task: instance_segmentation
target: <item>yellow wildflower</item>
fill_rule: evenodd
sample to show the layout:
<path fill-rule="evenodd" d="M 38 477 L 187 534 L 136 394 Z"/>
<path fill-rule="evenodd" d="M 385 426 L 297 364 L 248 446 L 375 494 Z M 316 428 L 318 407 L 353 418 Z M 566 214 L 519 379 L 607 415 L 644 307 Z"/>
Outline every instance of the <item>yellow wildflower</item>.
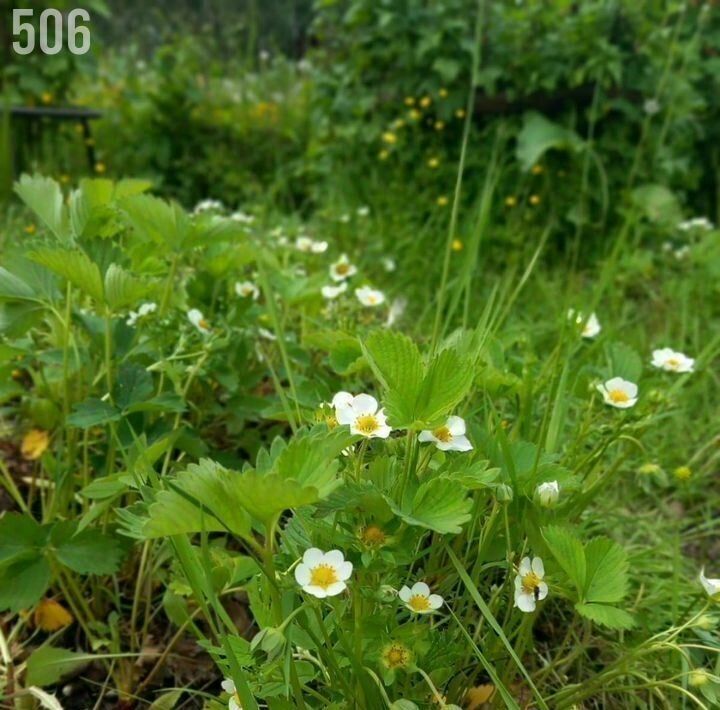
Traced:
<path fill-rule="evenodd" d="M 24 436 L 21 445 L 21 453 L 24 458 L 28 460 L 35 460 L 39 459 L 49 446 L 49 435 L 47 431 L 36 429 L 32 429 Z"/>

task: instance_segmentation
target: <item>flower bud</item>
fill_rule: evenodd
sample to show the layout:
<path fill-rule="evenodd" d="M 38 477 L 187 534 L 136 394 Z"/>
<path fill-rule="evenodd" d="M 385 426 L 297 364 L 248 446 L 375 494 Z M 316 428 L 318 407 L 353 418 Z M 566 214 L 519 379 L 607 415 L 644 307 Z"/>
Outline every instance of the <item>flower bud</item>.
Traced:
<path fill-rule="evenodd" d="M 689 685 L 694 687 L 698 687 L 702 686 L 706 684 L 710 681 L 710 677 L 708 673 L 703 669 L 697 669 L 690 672 L 688 678 Z"/>
<path fill-rule="evenodd" d="M 513 490 L 510 485 L 504 484 L 499 484 L 495 489 L 495 495 L 498 502 L 504 503 L 508 503 L 512 501 L 514 496 Z"/>
<path fill-rule="evenodd" d="M 557 481 L 548 481 L 539 485 L 536 490 L 536 495 L 542 507 L 553 507 L 558 501 L 560 493 L 560 488 Z"/>

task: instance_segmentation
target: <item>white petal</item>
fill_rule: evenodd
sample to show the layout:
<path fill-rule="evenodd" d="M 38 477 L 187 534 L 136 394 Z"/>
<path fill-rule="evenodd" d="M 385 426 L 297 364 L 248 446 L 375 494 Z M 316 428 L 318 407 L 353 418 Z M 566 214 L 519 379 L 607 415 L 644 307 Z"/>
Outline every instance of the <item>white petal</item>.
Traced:
<path fill-rule="evenodd" d="M 221 682 L 221 688 L 227 693 L 232 695 L 232 694 L 236 693 L 236 688 L 233 679 L 226 679 Z"/>
<path fill-rule="evenodd" d="M 537 575 L 541 578 L 543 578 L 545 574 L 544 565 L 542 559 L 538 557 L 534 557 L 531 564 L 532 570 Z"/>
<path fill-rule="evenodd" d="M 426 583 L 422 582 L 418 582 L 413 585 L 412 590 L 412 595 L 429 596 L 430 592 L 430 588 Z"/>
<path fill-rule="evenodd" d="M 313 585 L 307 585 L 303 587 L 304 591 L 318 598 L 326 598 L 327 594 L 325 589 L 321 587 Z"/>
<path fill-rule="evenodd" d="M 521 561 L 518 569 L 519 575 L 524 576 L 532 571 L 531 558 L 526 556 Z"/>
<path fill-rule="evenodd" d="M 435 610 L 440 608 L 443 604 L 443 599 L 441 595 L 435 594 L 431 594 L 428 599 L 431 609 Z"/>
<path fill-rule="evenodd" d="M 346 583 L 343 581 L 339 581 L 327 587 L 326 594 L 328 597 L 337 595 L 343 592 L 347 587 Z"/>
<path fill-rule="evenodd" d="M 353 408 L 351 407 L 338 407 L 336 410 L 336 418 L 339 424 L 344 425 L 349 425 L 353 424 L 357 416 Z"/>
<path fill-rule="evenodd" d="M 354 397 L 352 407 L 356 416 L 367 414 L 376 414 L 378 407 L 378 403 L 376 399 L 370 395 L 366 394 L 360 394 Z"/>
<path fill-rule="evenodd" d="M 382 438 L 384 439 L 389 437 L 392 431 L 390 426 L 384 425 L 386 426 L 381 426 L 370 436 L 373 438 Z"/>
<path fill-rule="evenodd" d="M 312 568 L 318 564 L 322 559 L 324 554 L 322 550 L 313 547 L 306 550 L 303 556 L 303 563 L 309 567 Z"/>
<path fill-rule="evenodd" d="M 352 405 L 353 397 L 351 393 L 343 391 L 339 391 L 332 397 L 331 403 L 334 408 L 343 407 L 348 407 Z"/>
<path fill-rule="evenodd" d="M 548 594 L 548 586 L 545 582 L 541 582 L 538 586 L 538 600 L 542 600 L 546 598 Z"/>
<path fill-rule="evenodd" d="M 326 552 L 322 559 L 322 563 L 331 566 L 335 568 L 339 567 L 344 561 L 344 556 L 342 552 L 338 550 L 332 550 L 327 552 Z"/>
<path fill-rule="evenodd" d="M 536 606 L 536 602 L 533 594 L 521 593 L 515 595 L 515 604 L 521 611 L 529 613 L 535 611 Z"/>
<path fill-rule="evenodd" d="M 405 602 L 408 602 L 412 595 L 412 592 L 410 588 L 404 585 L 400 590 L 398 595 L 401 600 Z"/>
<path fill-rule="evenodd" d="M 463 435 L 455 436 L 451 442 L 452 446 L 452 450 L 463 452 L 472 450 L 473 446 L 467 438 L 467 437 Z"/>
<path fill-rule="evenodd" d="M 466 430 L 466 425 L 464 419 L 458 416 L 449 416 L 447 420 L 446 425 L 448 429 L 453 436 L 460 436 L 465 434 Z"/>
<path fill-rule="evenodd" d="M 295 569 L 295 578 L 297 582 L 300 586 L 304 586 L 310 583 L 311 575 L 311 568 L 306 565 L 301 563 Z"/>
<path fill-rule="evenodd" d="M 338 567 L 338 574 L 341 581 L 346 581 L 351 577 L 353 569 L 353 565 L 350 561 L 345 561 L 340 565 Z"/>
<path fill-rule="evenodd" d="M 424 430 L 419 433 L 418 440 L 421 442 L 432 442 L 437 441 L 430 430 Z"/>
<path fill-rule="evenodd" d="M 240 705 L 234 697 L 233 697 L 229 699 L 228 710 L 243 710 L 242 706 Z"/>

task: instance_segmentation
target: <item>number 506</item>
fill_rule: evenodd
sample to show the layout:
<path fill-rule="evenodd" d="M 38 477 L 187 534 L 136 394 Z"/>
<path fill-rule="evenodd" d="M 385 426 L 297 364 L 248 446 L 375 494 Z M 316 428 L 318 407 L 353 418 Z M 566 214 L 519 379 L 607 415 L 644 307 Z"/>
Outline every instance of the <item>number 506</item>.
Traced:
<path fill-rule="evenodd" d="M 64 41 L 63 24 L 63 15 L 59 10 L 50 8 L 42 11 L 39 16 L 39 46 L 42 53 L 49 55 L 58 54 L 63 48 Z M 91 41 L 89 28 L 79 25 L 77 21 L 90 22 L 90 15 L 86 10 L 78 8 L 70 11 L 67 15 L 67 45 L 70 52 L 76 55 L 86 54 L 89 50 Z M 34 9 L 13 9 L 13 36 L 19 39 L 13 42 L 13 49 L 17 54 L 26 55 L 34 52 L 36 30 L 34 25 L 24 19 L 33 17 Z M 24 34 L 24 44 L 22 40 Z"/>

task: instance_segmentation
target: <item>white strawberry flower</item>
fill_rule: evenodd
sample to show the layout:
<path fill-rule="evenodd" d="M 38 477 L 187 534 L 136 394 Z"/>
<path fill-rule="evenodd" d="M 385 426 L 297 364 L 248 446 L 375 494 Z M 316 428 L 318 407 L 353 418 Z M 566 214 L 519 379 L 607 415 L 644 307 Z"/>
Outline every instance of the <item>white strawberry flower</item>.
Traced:
<path fill-rule="evenodd" d="M 319 598 L 334 596 L 343 592 L 347 586 L 346 582 L 352 574 L 353 566 L 351 562 L 345 561 L 343 553 L 338 550 L 332 550 L 326 553 L 317 548 L 310 548 L 304 554 L 301 562 L 295 569 L 295 579 L 305 592 Z"/>
<path fill-rule="evenodd" d="M 311 245 L 311 249 L 312 253 L 317 254 L 323 253 L 327 251 L 328 247 L 328 241 L 313 241 Z"/>
<path fill-rule="evenodd" d="M 601 332 L 601 326 L 597 317 L 593 311 L 587 319 L 581 312 L 575 312 L 573 308 L 568 311 L 568 317 L 574 320 L 577 326 L 581 326 L 581 336 L 584 338 L 591 339 L 596 337 Z"/>
<path fill-rule="evenodd" d="M 391 257 L 384 257 L 381 261 L 384 270 L 389 273 L 395 271 L 397 267 L 396 261 Z"/>
<path fill-rule="evenodd" d="M 705 217 L 696 217 L 681 222 L 676 226 L 682 231 L 689 231 L 693 229 L 698 229 L 709 230 L 713 229 L 713 223 Z"/>
<path fill-rule="evenodd" d="M 473 449 L 472 445 L 465 435 L 466 429 L 465 421 L 461 417 L 455 416 L 449 416 L 445 424 L 433 430 L 425 430 L 421 431 L 418 438 L 420 442 L 433 442 L 440 451 L 457 451 L 462 452 L 469 451 Z"/>
<path fill-rule="evenodd" d="M 708 596 L 714 599 L 720 600 L 720 578 L 707 578 L 704 573 L 704 567 L 700 571 L 699 579 Z"/>
<path fill-rule="evenodd" d="M 243 710 L 236 688 L 234 681 L 231 679 L 226 679 L 221 682 L 221 686 L 223 690 L 230 695 L 228 703 L 228 710 Z"/>
<path fill-rule="evenodd" d="M 137 311 L 132 311 L 129 313 L 126 321 L 127 325 L 132 326 L 141 318 L 154 312 L 157 310 L 157 304 L 153 302 L 149 302 L 147 303 L 141 304 Z"/>
<path fill-rule="evenodd" d="M 604 402 L 609 405 L 617 408 L 626 409 L 635 405 L 638 400 L 638 389 L 637 385 L 622 378 L 618 377 L 614 377 L 602 384 L 598 384 L 596 388 L 602 394 Z"/>
<path fill-rule="evenodd" d="M 309 237 L 305 235 L 301 235 L 296 239 L 295 243 L 296 249 L 302 252 L 307 253 L 312 250 L 313 240 Z"/>
<path fill-rule="evenodd" d="M 222 202 L 218 200 L 208 199 L 204 199 L 197 203 L 193 211 L 194 214 L 199 214 L 204 212 L 213 211 L 220 211 L 224 209 L 224 206 Z"/>
<path fill-rule="evenodd" d="M 329 300 L 335 299 L 336 298 L 347 290 L 348 287 L 346 282 L 341 282 L 336 286 L 330 285 L 326 285 L 321 288 L 321 292 L 323 297 Z"/>
<path fill-rule="evenodd" d="M 529 613 L 535 611 L 537 601 L 545 599 L 548 593 L 548 587 L 544 580 L 545 571 L 542 559 L 538 557 L 524 557 L 521 561 L 514 583 L 515 588 L 514 595 L 514 605 L 522 611 Z"/>
<path fill-rule="evenodd" d="M 429 586 L 423 582 L 417 582 L 411 587 L 403 586 L 400 590 L 398 596 L 404 602 L 406 607 L 415 613 L 421 614 L 432 613 L 441 607 L 444 601 L 441 595 L 435 594 L 431 594 Z"/>
<path fill-rule="evenodd" d="M 387 425 L 384 411 L 378 408 L 378 401 L 373 397 L 366 394 L 360 394 L 353 397 L 351 401 L 338 399 L 340 393 L 333 398 L 333 404 L 336 409 L 336 417 L 339 425 L 349 425 L 351 433 L 369 438 L 387 438 L 391 432 L 391 427 Z"/>
<path fill-rule="evenodd" d="M 331 279 L 336 282 L 341 282 L 357 273 L 357 268 L 352 264 L 350 262 L 347 255 L 343 254 L 336 262 L 331 265 L 329 271 Z"/>
<path fill-rule="evenodd" d="M 663 348 L 652 351 L 652 366 L 666 371 L 678 373 L 686 373 L 693 372 L 694 368 L 695 360 L 678 351 L 674 351 L 670 348 Z"/>
<path fill-rule="evenodd" d="M 253 301 L 259 299 L 260 292 L 257 286 L 252 281 L 245 281 L 235 283 L 235 291 L 238 296 L 245 298 L 252 297 Z"/>
<path fill-rule="evenodd" d="M 251 224 L 255 221 L 255 217 L 240 210 L 234 212 L 230 215 L 230 219 L 239 223 L 244 224 Z"/>
<path fill-rule="evenodd" d="M 370 212 L 370 208 L 367 206 L 362 206 L 358 208 L 357 209 L 357 215 L 364 218 L 368 216 Z"/>
<path fill-rule="evenodd" d="M 188 319 L 202 334 L 209 334 L 211 331 L 211 327 L 208 321 L 204 317 L 202 312 L 197 309 L 190 309 L 187 314 Z"/>
<path fill-rule="evenodd" d="M 381 305 L 385 300 L 385 295 L 380 291 L 367 286 L 360 287 L 362 288 L 355 289 L 355 293 L 361 304 L 367 307 L 372 307 Z"/>
<path fill-rule="evenodd" d="M 545 482 L 537 486 L 536 493 L 540 503 L 544 507 L 551 507 L 558 501 L 560 494 L 560 489 L 558 480 Z"/>

